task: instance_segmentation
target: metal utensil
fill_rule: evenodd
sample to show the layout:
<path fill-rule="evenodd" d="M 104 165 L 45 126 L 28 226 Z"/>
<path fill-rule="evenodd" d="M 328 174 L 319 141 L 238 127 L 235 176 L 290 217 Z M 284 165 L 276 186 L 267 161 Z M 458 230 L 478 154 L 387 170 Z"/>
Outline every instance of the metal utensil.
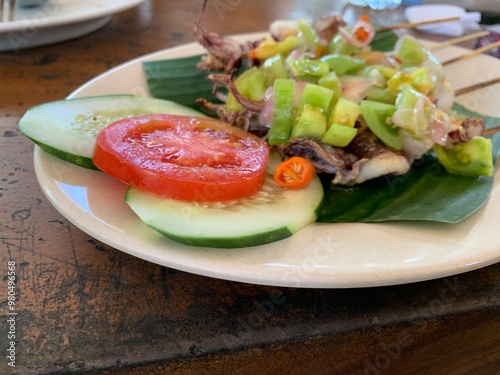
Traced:
<path fill-rule="evenodd" d="M 15 14 L 16 0 L 0 0 L 0 22 L 6 22 L 13 21 L 15 17 Z"/>
<path fill-rule="evenodd" d="M 15 15 L 17 9 L 23 9 L 34 8 L 40 6 L 44 6 L 42 5 L 48 1 L 46 0 L 0 0 L 0 22 L 7 22 L 16 20 L 16 13 Z"/>

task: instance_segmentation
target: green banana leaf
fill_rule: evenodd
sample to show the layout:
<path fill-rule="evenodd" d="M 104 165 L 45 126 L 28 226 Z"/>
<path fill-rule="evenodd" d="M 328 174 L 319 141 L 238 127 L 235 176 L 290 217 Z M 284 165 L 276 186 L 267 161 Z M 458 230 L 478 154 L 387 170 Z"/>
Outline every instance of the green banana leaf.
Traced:
<path fill-rule="evenodd" d="M 351 188 L 331 188 L 328 178 L 323 178 L 325 197 L 324 205 L 319 215 L 318 221 L 331 223 L 342 222 L 372 222 L 402 220 L 411 221 L 432 221 L 448 223 L 457 223 L 474 213 L 488 201 L 493 185 L 493 177 L 483 176 L 477 178 L 460 176 L 447 173 L 434 156 L 429 153 L 422 160 L 415 162 L 410 171 L 402 176 L 394 176 L 390 175 L 369 181 Z M 493 156 L 496 160 L 500 151 L 500 133 L 492 138 L 493 148 Z"/>
<path fill-rule="evenodd" d="M 325 190 L 325 201 L 318 218 L 318 222 L 371 222 L 396 220 L 431 221 L 450 223 L 456 223 L 471 215 L 487 202 L 493 186 L 493 177 L 484 176 L 476 178 L 458 176 L 447 173 L 430 152 L 422 160 L 415 162 L 411 170 L 404 176 L 387 176 L 372 180 L 351 188 L 331 188 L 328 177 L 323 179 Z M 189 107 L 197 108 L 195 101 L 199 97 L 215 101 L 211 91 L 213 86 L 207 82 L 205 73 L 201 73 L 195 68 L 202 55 L 183 58 L 144 62 L 143 67 L 151 96 L 174 101 Z M 397 38 L 393 32 L 378 34 L 371 48 L 387 52 L 392 49 Z M 468 110 L 455 103 L 454 110 L 459 114 L 472 117 L 482 117 L 486 122 L 488 128 L 500 124 L 500 119 L 481 115 Z M 500 149 L 500 134 L 492 137 L 494 158 L 496 159 Z"/>
<path fill-rule="evenodd" d="M 191 108 L 199 109 L 195 101 L 198 98 L 204 98 L 210 101 L 217 101 L 212 92 L 213 85 L 206 79 L 208 73 L 198 71 L 196 66 L 203 55 L 197 55 L 188 57 L 175 59 L 152 61 L 143 62 L 143 68 L 151 96 L 163 99 L 170 100 Z"/>
<path fill-rule="evenodd" d="M 394 32 L 390 31 L 382 31 L 375 34 L 374 38 L 370 44 L 370 48 L 383 52 L 389 52 L 393 50 L 396 43 L 398 39 L 398 37 Z"/>

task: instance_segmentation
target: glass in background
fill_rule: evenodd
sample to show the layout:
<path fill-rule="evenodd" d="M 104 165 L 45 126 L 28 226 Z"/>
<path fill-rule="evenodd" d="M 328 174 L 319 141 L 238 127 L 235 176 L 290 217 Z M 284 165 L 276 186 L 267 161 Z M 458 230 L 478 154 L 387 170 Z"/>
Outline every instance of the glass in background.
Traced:
<path fill-rule="evenodd" d="M 381 10 L 394 9 L 400 6 L 402 2 L 402 0 L 349 0 L 349 3 L 355 6 L 360 6 L 362 7 L 367 6 L 374 10 Z"/>
<path fill-rule="evenodd" d="M 351 24 L 357 20 L 362 15 L 366 15 L 375 26 L 391 26 L 395 24 L 401 23 L 406 21 L 404 14 L 404 6 L 420 4 L 423 0 L 349 0 L 345 2 L 341 13 L 345 21 L 349 24 Z"/>

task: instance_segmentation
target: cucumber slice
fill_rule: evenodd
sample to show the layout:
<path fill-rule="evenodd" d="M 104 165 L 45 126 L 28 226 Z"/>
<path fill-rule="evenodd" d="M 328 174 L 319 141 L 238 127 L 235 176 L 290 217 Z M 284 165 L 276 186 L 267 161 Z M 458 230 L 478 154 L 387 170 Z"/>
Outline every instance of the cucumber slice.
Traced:
<path fill-rule="evenodd" d="M 163 113 L 191 116 L 205 116 L 199 112 L 170 101 L 131 95 L 106 95 L 55 101 L 30 108 L 18 123 L 18 128 L 28 137 L 45 151 L 59 158 L 86 168 L 97 169 L 92 161 L 96 135 L 107 125 L 119 119 L 141 115 Z"/>
<path fill-rule="evenodd" d="M 268 173 L 263 187 L 260 192 L 251 197 L 236 201 L 212 203 L 183 202 L 158 197 L 133 187 L 128 188 L 125 198 L 127 203 L 143 222 L 165 236 L 175 241 L 194 246 L 225 248 L 239 248 L 259 245 L 277 241 L 290 236 L 317 219 L 317 212 L 323 198 L 323 189 L 319 179 L 315 176 L 310 184 L 306 188 L 295 190 L 287 190 L 280 187 L 273 181 L 273 175 L 280 158 L 273 154 L 267 170 Z"/>

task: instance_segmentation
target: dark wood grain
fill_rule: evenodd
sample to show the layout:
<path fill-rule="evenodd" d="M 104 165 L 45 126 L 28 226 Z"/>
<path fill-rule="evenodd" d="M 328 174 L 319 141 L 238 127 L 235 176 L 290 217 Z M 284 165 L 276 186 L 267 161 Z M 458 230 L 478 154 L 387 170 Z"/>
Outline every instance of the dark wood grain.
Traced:
<path fill-rule="evenodd" d="M 200 11 L 202 1 L 155 0 L 118 14 L 102 29 L 78 39 L 40 48 L 0 53 L 0 239 L 1 269 L 0 316 L 7 321 L 7 263 L 16 261 L 17 286 L 16 369 L 9 367 L 5 354 L 8 348 L 7 323 L 0 326 L 0 374 L 34 374 L 81 373 L 131 374 L 500 374 L 500 264 L 448 278 L 394 287 L 328 290 L 267 287 L 212 279 L 165 268 L 130 256 L 99 242 L 70 223 L 53 208 L 38 186 L 33 166 L 33 144 L 17 130 L 16 123 L 30 106 L 63 98 L 91 78 L 135 57 L 161 49 L 193 41 L 192 26 Z M 261 31 L 274 19 L 309 17 L 340 9 L 342 2 L 312 1 L 226 1 L 210 2 L 201 21 L 206 28 L 225 34 Z"/>

